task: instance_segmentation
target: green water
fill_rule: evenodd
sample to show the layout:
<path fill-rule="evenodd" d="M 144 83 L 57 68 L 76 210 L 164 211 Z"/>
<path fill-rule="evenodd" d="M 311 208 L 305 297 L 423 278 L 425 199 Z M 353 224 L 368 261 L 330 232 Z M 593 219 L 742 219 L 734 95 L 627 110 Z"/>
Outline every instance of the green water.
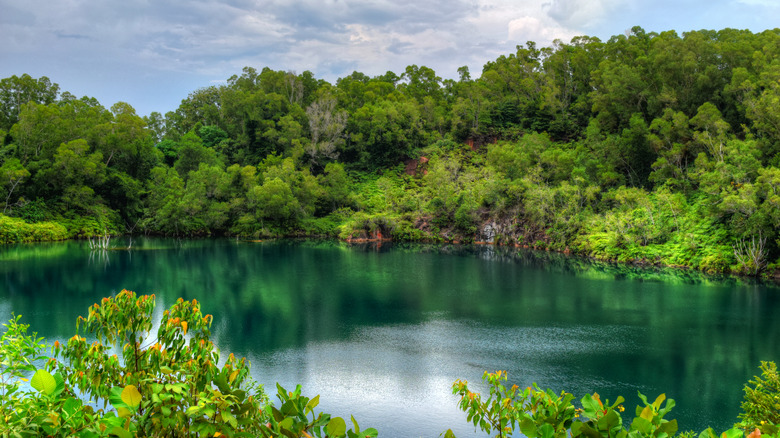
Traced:
<path fill-rule="evenodd" d="M 551 254 L 493 248 L 413 245 L 351 246 L 333 242 L 238 242 L 234 240 L 186 240 L 134 239 L 131 250 L 91 253 L 83 242 L 9 246 L 0 247 L 0 317 L 7 321 L 13 311 L 51 342 L 74 335 L 76 317 L 102 297 L 126 289 L 157 295 L 158 309 L 169 306 L 177 297 L 197 298 L 214 318 L 213 332 L 221 351 L 250 357 L 255 377 L 272 391 L 277 381 L 290 388 L 300 382 L 308 395 L 321 394 L 321 408 L 337 416 L 355 415 L 362 426 L 375 426 L 384 437 L 435 437 L 450 427 L 460 436 L 474 436 L 449 387 L 458 378 L 477 383 L 484 370 L 508 369 L 511 382 L 526 386 L 533 382 L 580 396 L 597 391 L 605 398 L 626 397 L 627 414 L 638 403 L 637 390 L 654 398 L 662 391 L 678 402 L 670 417 L 678 419 L 681 429 L 728 428 L 737 419 L 742 385 L 756 373 L 760 360 L 780 360 L 780 291 L 776 286 L 732 280 L 719 280 L 683 272 L 617 268 Z"/>

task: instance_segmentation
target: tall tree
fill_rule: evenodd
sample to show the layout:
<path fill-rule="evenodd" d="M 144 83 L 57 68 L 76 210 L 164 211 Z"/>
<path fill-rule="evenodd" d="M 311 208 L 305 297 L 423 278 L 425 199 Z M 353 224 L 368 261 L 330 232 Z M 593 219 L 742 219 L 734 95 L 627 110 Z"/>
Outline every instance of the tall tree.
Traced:
<path fill-rule="evenodd" d="M 29 74 L 24 74 L 20 77 L 15 75 L 0 80 L 0 129 L 9 130 L 17 121 L 23 105 L 32 102 L 40 104 L 47 104 L 54 103 L 57 99 L 59 91 L 59 85 L 51 82 L 49 78 L 43 76 L 37 79 L 33 78 Z"/>

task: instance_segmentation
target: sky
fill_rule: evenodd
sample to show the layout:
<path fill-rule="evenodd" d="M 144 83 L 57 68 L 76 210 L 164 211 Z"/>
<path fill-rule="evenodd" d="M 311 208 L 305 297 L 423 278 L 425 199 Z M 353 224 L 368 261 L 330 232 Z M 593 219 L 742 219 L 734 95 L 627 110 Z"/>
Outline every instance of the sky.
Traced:
<path fill-rule="evenodd" d="M 316 77 L 332 83 L 356 70 L 372 76 L 391 71 L 401 74 L 408 65 L 429 66 L 442 78 L 457 78 L 457 67 L 468 66 L 473 77 L 478 77 L 485 63 L 514 52 L 517 45 L 531 41 L 546 47 L 556 38 L 568 43 L 576 35 L 596 36 L 604 41 L 637 25 L 649 32 L 734 28 L 758 31 L 780 27 L 780 0 L 298 0 L 0 0 L 0 79 L 26 73 L 34 77 L 46 76 L 76 96 L 96 97 L 106 108 L 119 101 L 130 103 L 140 115 L 174 110 L 188 94 L 202 87 L 221 84 L 247 66 L 297 72 L 312 71 Z"/>

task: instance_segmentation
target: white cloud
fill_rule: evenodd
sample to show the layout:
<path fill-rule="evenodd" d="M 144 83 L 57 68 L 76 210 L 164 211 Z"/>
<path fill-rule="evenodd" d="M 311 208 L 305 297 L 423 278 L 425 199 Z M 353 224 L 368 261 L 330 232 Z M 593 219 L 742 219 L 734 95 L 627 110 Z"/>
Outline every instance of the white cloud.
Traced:
<path fill-rule="evenodd" d="M 526 42 L 533 41 L 539 46 L 549 45 L 553 40 L 558 39 L 566 43 L 579 34 L 572 30 L 547 22 L 535 17 L 526 16 L 512 20 L 508 24 L 508 35 L 511 40 Z"/>
<path fill-rule="evenodd" d="M 634 2 L 631 0 L 550 0 L 544 5 L 548 15 L 560 24 L 577 28 L 593 28 L 604 22 L 619 9 Z"/>

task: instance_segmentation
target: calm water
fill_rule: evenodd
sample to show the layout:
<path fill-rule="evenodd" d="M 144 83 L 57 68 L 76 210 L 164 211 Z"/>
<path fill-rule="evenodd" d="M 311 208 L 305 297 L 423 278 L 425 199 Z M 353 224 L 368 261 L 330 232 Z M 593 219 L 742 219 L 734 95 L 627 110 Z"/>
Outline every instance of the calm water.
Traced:
<path fill-rule="evenodd" d="M 169 306 L 179 297 L 201 300 L 205 312 L 215 314 L 213 332 L 221 351 L 250 357 L 255 377 L 274 393 L 276 381 L 291 389 L 299 382 L 307 395 L 321 394 L 323 411 L 348 418 L 352 413 L 363 427 L 377 427 L 383 437 L 434 437 L 451 427 L 459 437 L 474 435 L 449 388 L 458 377 L 477 384 L 484 370 L 509 370 L 510 383 L 526 386 L 532 383 L 581 396 L 595 391 L 610 399 L 624 395 L 628 414 L 638 402 L 637 390 L 653 398 L 663 392 L 678 402 L 670 417 L 679 419 L 681 429 L 728 428 L 737 419 L 742 385 L 757 372 L 760 360 L 780 361 L 780 290 L 774 286 L 708 278 L 690 273 L 621 269 L 557 255 L 494 248 L 408 245 L 354 246 L 331 242 L 238 242 L 231 240 L 178 241 L 134 239 L 133 250 L 91 254 L 83 242 L 11 246 L 0 247 L 0 317 L 6 322 L 14 311 L 50 342 L 75 334 L 75 320 L 91 304 L 122 289 L 157 294 L 158 310 Z"/>

